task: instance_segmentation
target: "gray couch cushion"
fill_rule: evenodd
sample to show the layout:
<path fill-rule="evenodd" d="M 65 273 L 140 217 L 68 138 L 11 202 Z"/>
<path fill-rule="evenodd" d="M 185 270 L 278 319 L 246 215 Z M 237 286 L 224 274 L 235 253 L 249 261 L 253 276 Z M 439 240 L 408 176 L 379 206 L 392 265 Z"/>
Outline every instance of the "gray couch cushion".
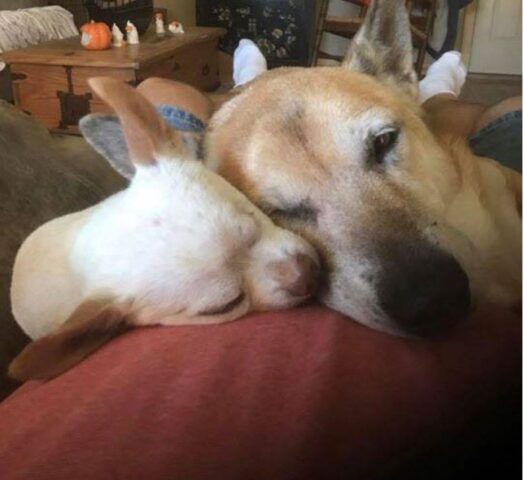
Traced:
<path fill-rule="evenodd" d="M 23 240 L 38 226 L 57 216 L 83 209 L 96 203 L 124 186 L 125 182 L 108 164 L 89 147 L 82 137 L 52 135 L 38 122 L 7 103 L 0 101 L 0 297 L 0 400 L 12 389 L 5 375 L 7 364 L 20 350 L 24 343 L 24 336 L 11 315 L 9 300 L 9 289 L 12 267 L 16 253 Z"/>

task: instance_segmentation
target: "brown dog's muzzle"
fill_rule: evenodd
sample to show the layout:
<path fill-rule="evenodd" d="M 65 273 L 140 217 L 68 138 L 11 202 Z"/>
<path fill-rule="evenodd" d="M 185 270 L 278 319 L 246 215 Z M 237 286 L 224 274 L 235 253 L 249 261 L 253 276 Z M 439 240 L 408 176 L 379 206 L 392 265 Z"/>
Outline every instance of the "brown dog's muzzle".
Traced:
<path fill-rule="evenodd" d="M 439 333 L 467 316 L 470 306 L 470 293 L 468 277 L 457 261 L 447 253 L 430 244 L 424 244 L 409 247 L 405 245 L 395 254 L 388 259 L 378 279 L 377 290 L 380 306 L 391 322 L 406 333 L 421 336 L 429 336 Z"/>

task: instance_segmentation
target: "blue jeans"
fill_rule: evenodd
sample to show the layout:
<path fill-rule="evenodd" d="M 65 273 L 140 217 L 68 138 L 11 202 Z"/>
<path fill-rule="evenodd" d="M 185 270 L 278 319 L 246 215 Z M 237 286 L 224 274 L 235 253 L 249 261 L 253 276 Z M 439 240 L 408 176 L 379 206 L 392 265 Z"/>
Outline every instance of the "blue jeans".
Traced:
<path fill-rule="evenodd" d="M 505 166 L 522 173 L 522 110 L 517 110 L 505 114 L 492 122 L 471 136 L 469 142 L 472 151 L 477 155 L 487 157 L 496 160 Z"/>
<path fill-rule="evenodd" d="M 200 133 L 204 132 L 205 126 L 203 122 L 192 114 L 178 108 L 168 105 L 157 105 L 156 108 L 159 113 L 170 126 L 177 130 L 185 132 Z"/>

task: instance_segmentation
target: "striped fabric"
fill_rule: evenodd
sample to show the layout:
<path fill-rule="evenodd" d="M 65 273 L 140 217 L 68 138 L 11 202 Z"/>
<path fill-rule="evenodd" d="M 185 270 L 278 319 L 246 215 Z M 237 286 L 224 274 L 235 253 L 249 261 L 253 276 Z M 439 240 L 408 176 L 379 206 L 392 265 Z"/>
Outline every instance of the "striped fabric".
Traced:
<path fill-rule="evenodd" d="M 40 43 L 46 41 L 65 38 L 78 35 L 78 31 L 74 23 L 73 16 L 70 12 L 59 6 L 50 6 L 6 11 L 0 11 L 0 54 L 5 51 L 21 48 Z M 0 72 L 5 66 L 0 61 Z"/>

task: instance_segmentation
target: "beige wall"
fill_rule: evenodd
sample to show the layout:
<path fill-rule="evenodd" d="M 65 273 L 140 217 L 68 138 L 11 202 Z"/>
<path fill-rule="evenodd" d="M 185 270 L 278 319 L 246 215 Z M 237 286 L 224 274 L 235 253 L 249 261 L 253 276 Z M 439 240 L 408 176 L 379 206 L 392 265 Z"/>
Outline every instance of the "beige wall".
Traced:
<path fill-rule="evenodd" d="M 187 25 L 195 25 L 195 0 L 155 0 L 155 6 L 169 9 L 168 10 L 168 21 L 178 20 Z"/>

